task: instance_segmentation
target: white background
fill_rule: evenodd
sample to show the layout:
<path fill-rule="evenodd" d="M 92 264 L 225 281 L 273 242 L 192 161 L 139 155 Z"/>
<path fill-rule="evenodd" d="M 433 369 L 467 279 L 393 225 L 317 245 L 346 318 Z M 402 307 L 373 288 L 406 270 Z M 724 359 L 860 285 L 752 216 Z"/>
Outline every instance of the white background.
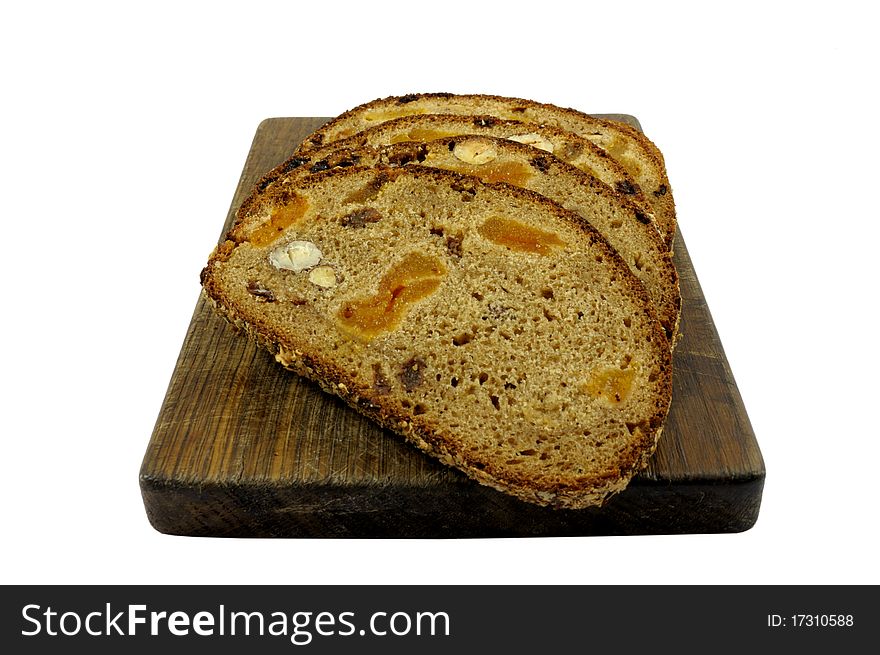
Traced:
<path fill-rule="evenodd" d="M 573 13 L 574 2 L 372 2 L 347 10 L 327 2 L 301 3 L 17 3 L 6 7 L 0 28 L 2 164 L 2 423 L 3 583 L 878 583 L 877 466 L 880 454 L 877 311 L 878 174 L 876 18 L 867 14 L 868 2 L 804 3 L 740 2 L 728 10 L 711 3 L 596 3 Z M 765 457 L 768 472 L 761 515 L 753 530 L 737 535 L 446 541 L 219 540 L 170 537 L 153 532 L 142 509 L 137 472 L 199 291 L 198 273 L 218 235 L 258 122 L 269 116 L 329 116 L 376 97 L 415 91 L 483 92 L 532 98 L 588 111 L 634 113 L 665 154 L 682 230 Z"/>

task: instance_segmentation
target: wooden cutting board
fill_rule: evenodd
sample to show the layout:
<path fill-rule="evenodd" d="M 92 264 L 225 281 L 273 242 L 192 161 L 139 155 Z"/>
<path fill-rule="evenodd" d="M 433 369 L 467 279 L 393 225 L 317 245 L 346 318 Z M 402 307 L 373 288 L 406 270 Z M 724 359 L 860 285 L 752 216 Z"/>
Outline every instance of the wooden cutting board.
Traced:
<path fill-rule="evenodd" d="M 459 472 L 439 464 L 282 367 L 219 318 L 199 298 L 140 472 L 140 484 L 148 519 L 159 532 L 182 535 L 256 537 L 473 537 L 734 532 L 749 529 L 757 519 L 765 475 L 763 460 L 680 232 L 674 246 L 683 299 L 682 336 L 674 355 L 674 387 L 672 407 L 655 456 L 629 487 L 602 507 L 583 510 L 557 510 L 535 507 L 474 483 Z M 261 175 L 288 157 L 305 136 L 327 120 L 320 118 L 273 118 L 259 125 L 222 233 L 228 228 L 235 210 Z M 610 115 L 615 119 L 640 127 L 632 116 Z M 193 277 L 204 262 L 194 262 Z"/>

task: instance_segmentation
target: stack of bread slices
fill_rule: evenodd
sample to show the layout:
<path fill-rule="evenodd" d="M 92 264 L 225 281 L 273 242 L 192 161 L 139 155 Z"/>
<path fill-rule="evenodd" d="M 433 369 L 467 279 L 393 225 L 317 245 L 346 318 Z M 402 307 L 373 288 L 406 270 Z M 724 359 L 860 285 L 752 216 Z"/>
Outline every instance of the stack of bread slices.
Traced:
<path fill-rule="evenodd" d="M 672 350 L 678 329 L 681 299 L 671 253 L 676 215 L 662 155 L 640 132 L 626 125 L 547 104 L 486 95 L 414 94 L 375 100 L 344 113 L 307 138 L 290 158 L 264 176 L 238 211 L 235 223 L 201 272 L 204 292 L 218 312 L 271 351 L 280 364 L 314 381 L 384 427 L 479 482 L 532 503 L 557 508 L 595 507 L 623 489 L 654 452 L 671 400 Z"/>

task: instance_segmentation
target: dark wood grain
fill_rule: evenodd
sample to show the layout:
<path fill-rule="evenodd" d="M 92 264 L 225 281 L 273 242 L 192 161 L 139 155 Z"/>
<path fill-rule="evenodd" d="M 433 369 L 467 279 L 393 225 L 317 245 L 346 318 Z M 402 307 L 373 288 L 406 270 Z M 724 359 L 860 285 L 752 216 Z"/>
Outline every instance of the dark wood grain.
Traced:
<path fill-rule="evenodd" d="M 284 537 L 440 537 L 543 536 L 744 531 L 753 525 L 758 515 L 764 478 L 762 457 L 680 232 L 676 239 L 676 262 L 681 278 L 684 335 L 674 354 L 674 400 L 657 452 L 647 467 L 626 490 L 601 507 L 584 510 L 551 510 L 532 506 L 480 485 L 430 459 L 282 367 L 216 316 L 199 298 L 141 468 L 140 483 L 149 521 L 160 532 L 182 535 Z M 260 176 L 285 159 L 305 136 L 325 121 L 319 118 L 269 118 L 259 126 L 223 230 L 229 227 L 234 212 Z M 639 126 L 633 117 L 614 115 L 618 119 Z"/>

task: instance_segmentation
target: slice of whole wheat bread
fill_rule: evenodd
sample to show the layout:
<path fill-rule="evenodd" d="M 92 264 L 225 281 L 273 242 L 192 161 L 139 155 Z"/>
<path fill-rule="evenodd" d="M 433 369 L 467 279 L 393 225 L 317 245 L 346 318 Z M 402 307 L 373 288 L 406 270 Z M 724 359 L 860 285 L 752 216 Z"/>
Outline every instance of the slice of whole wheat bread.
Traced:
<path fill-rule="evenodd" d="M 628 198 L 654 220 L 653 209 L 640 187 L 620 164 L 604 150 L 591 141 L 571 132 L 547 125 L 502 119 L 487 115 L 475 116 L 452 114 L 417 114 L 387 121 L 321 148 L 308 150 L 308 154 L 313 166 L 320 165 L 323 153 L 335 149 L 353 148 L 359 146 L 378 146 L 407 141 L 423 142 L 446 137 L 469 134 L 503 138 L 533 146 L 551 153 L 560 159 L 597 178 Z M 273 173 L 294 166 L 297 162 L 295 158 L 282 163 Z"/>
<path fill-rule="evenodd" d="M 657 147 L 640 132 L 621 123 L 597 118 L 573 109 L 517 98 L 511 98 L 489 95 L 458 95 L 447 93 L 425 93 L 383 98 L 366 103 L 347 111 L 320 128 L 304 141 L 298 153 L 348 137 L 385 121 L 417 114 L 444 114 L 489 115 L 501 118 L 553 126 L 579 135 L 592 141 L 605 150 L 624 167 L 645 193 L 653 208 L 658 227 L 670 249 L 675 236 L 676 218 L 674 202 L 662 155 Z"/>
<path fill-rule="evenodd" d="M 374 147 L 368 145 L 343 148 L 343 144 L 361 140 L 356 137 L 314 150 L 292 162 L 286 162 L 267 175 L 260 184 L 263 194 L 274 186 L 295 185 L 299 179 L 313 171 L 345 166 L 382 164 L 396 166 L 413 163 L 477 176 L 487 183 L 504 182 L 534 191 L 577 213 L 599 231 L 619 253 L 635 276 L 644 284 L 668 337 L 673 341 L 677 333 L 680 310 L 678 279 L 671 255 L 657 230 L 629 200 L 593 177 L 542 150 L 513 141 L 491 137 L 466 135 L 438 139 L 422 143 L 398 142 L 388 146 Z M 261 220 L 261 213 L 250 211 L 251 198 L 243 203 L 237 219 L 237 231 L 248 229 L 249 224 Z M 373 137 L 366 141 L 380 143 L 389 139 Z M 427 129 L 423 122 L 419 130 Z"/>
<path fill-rule="evenodd" d="M 313 380 L 377 422 L 482 483 L 537 504 L 573 508 L 596 505 L 625 486 L 654 450 L 671 397 L 671 349 L 644 289 L 612 247 L 580 217 L 537 194 L 508 185 L 487 185 L 472 177 L 413 165 L 400 168 L 345 167 L 302 178 L 296 185 L 275 185 L 250 204 L 264 218 L 233 234 L 216 248 L 202 274 L 204 292 L 220 313 L 272 352 L 281 364 Z"/>

